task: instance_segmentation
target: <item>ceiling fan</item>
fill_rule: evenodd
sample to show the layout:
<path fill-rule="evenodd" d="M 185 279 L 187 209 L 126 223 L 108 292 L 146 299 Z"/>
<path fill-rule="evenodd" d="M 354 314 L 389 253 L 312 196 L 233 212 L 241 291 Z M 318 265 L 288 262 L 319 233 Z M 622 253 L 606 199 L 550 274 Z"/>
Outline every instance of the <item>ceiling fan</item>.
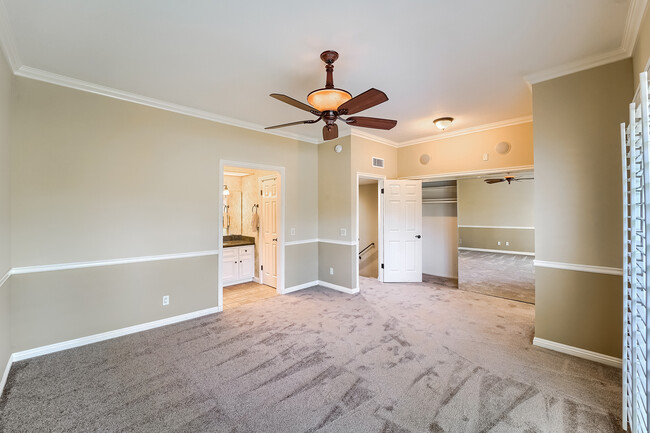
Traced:
<path fill-rule="evenodd" d="M 396 120 L 357 116 L 344 118 L 340 116 L 352 115 L 380 104 L 388 100 L 386 94 L 379 90 L 372 88 L 354 97 L 346 90 L 335 88 L 333 82 L 333 64 L 338 58 L 338 52 L 329 50 L 324 52 L 319 56 L 326 64 L 326 87 L 315 90 L 308 94 L 307 99 L 310 105 L 304 103 L 285 95 L 274 93 L 269 96 L 310 113 L 318 117 L 311 120 L 297 121 L 268 127 L 264 129 L 273 129 L 302 124 L 312 124 L 322 120 L 326 123 L 323 129 L 323 140 L 330 140 L 338 137 L 338 125 L 334 122 L 338 119 L 351 126 L 390 130 L 397 124 Z"/>
<path fill-rule="evenodd" d="M 511 182 L 516 181 L 530 180 L 534 180 L 535 179 L 531 177 L 529 178 L 517 178 L 514 176 L 507 175 L 509 176 L 505 176 L 502 178 L 498 178 L 484 179 L 484 181 L 488 184 L 494 184 L 508 181 L 508 184 L 511 184 Z"/>

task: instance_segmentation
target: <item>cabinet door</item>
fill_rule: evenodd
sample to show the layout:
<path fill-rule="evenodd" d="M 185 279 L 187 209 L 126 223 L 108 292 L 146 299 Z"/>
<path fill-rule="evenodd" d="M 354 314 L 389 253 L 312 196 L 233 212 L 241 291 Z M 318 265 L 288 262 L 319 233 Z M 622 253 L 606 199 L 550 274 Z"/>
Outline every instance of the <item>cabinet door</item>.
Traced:
<path fill-rule="evenodd" d="M 253 245 L 249 246 L 239 247 L 239 278 L 243 280 L 246 279 L 253 279 L 254 275 L 254 246 Z"/>
<path fill-rule="evenodd" d="M 223 251 L 223 271 L 222 269 L 223 283 L 224 285 L 239 279 L 238 248 L 234 247 L 229 248 L 224 248 Z"/>

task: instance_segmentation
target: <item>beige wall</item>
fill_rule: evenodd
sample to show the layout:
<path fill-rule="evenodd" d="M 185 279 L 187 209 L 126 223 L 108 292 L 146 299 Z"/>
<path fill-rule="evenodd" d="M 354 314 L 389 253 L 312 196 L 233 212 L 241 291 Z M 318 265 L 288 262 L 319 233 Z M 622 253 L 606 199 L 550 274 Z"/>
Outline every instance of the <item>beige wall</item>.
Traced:
<path fill-rule="evenodd" d="M 14 352 L 148 322 L 216 306 L 216 293 L 218 261 L 217 256 L 191 258 L 49 272 L 13 275 L 11 298 L 12 328 L 12 343 Z M 161 306 L 162 295 L 170 295 L 170 304 L 166 307 Z"/>
<path fill-rule="evenodd" d="M 12 257 L 14 266 L 29 266 L 212 250 L 218 247 L 219 210 L 222 195 L 219 189 L 219 160 L 240 161 L 286 167 L 286 226 L 298 228 L 294 240 L 318 237 L 318 149 L 315 145 L 229 126 L 18 77 L 16 81 L 15 132 L 12 147 Z M 147 263 L 129 265 L 128 275 L 118 275 L 112 281 L 123 286 L 110 291 L 101 278 L 110 278 L 107 268 L 49 272 L 18 277 L 11 291 L 17 295 L 12 316 L 15 339 L 12 347 L 22 349 L 115 329 L 127 323 L 136 323 L 217 306 L 217 274 L 216 255 L 204 260 L 188 259 L 159 262 L 178 284 L 174 286 L 163 284 Z M 300 255 L 287 253 L 285 281 L 299 284 L 316 280 L 317 252 L 313 247 Z M 74 325 L 54 320 L 37 320 L 29 325 L 29 332 L 23 332 L 23 317 L 38 318 L 43 305 L 38 302 L 19 302 L 23 293 L 33 299 L 48 299 L 48 317 L 62 317 L 70 311 L 85 309 L 94 296 L 104 301 L 105 308 L 92 303 L 93 315 L 78 314 Z M 161 289 L 167 289 L 172 298 L 169 308 L 161 306 Z M 134 312 L 123 315 L 115 311 L 114 305 L 123 305 Z M 110 267 L 112 272 L 120 273 L 118 267 Z"/>
<path fill-rule="evenodd" d="M 318 221 L 320 239 L 347 242 L 352 242 L 354 235 L 352 231 L 353 199 L 351 179 L 351 137 L 347 136 L 322 143 L 318 146 Z M 356 247 L 352 245 L 345 245 L 319 242 L 318 255 L 319 270 L 317 279 L 351 289 L 356 287 L 356 263 L 352 260 Z M 339 143 L 343 148 L 340 153 L 335 153 L 334 148 Z M 333 275 L 329 273 L 330 267 L 335 269 Z M 341 235 L 340 229 L 345 229 L 345 235 Z"/>
<path fill-rule="evenodd" d="M 460 173 L 484 170 L 494 170 L 511 167 L 533 166 L 533 126 L 530 122 L 522 124 L 479 132 L 398 148 L 398 177 L 404 177 L 421 176 L 450 173 Z M 496 154 L 495 147 L 501 141 L 511 143 L 511 151 L 505 155 Z M 431 158 L 429 163 L 425 165 L 420 164 L 420 156 L 427 153 Z M 488 153 L 488 161 L 483 161 L 483 153 Z"/>
<path fill-rule="evenodd" d="M 639 83 L 639 74 L 644 71 L 647 66 L 650 59 L 650 7 L 646 7 L 645 14 L 641 24 L 633 52 L 633 65 L 634 87 L 636 88 Z"/>
<path fill-rule="evenodd" d="M 457 251 L 458 239 L 457 216 L 457 207 L 455 203 L 423 203 L 422 259 L 423 273 L 448 278 L 458 278 L 458 256 Z"/>
<path fill-rule="evenodd" d="M 458 225 L 500 226 L 523 227 L 534 227 L 534 181 L 530 180 L 508 183 L 504 182 L 490 185 L 485 183 L 482 179 L 464 179 L 457 182 L 458 217 Z"/>
<path fill-rule="evenodd" d="M 620 268 L 622 264 L 621 211 L 622 204 L 619 124 L 626 121 L 628 104 L 633 98 L 632 60 L 621 61 L 533 85 L 533 109 L 535 121 L 535 238 L 536 258 L 543 261 Z M 621 355 L 620 335 L 622 331 L 620 316 L 621 277 L 536 267 L 536 337 L 615 356 Z"/>
<path fill-rule="evenodd" d="M 534 247 L 535 235 L 534 229 L 485 228 L 480 228 L 458 227 L 459 247 L 521 252 L 528 253 L 534 253 L 535 249 Z"/>
<path fill-rule="evenodd" d="M 457 182 L 459 241 L 460 247 L 526 252 L 534 252 L 534 229 L 530 229 L 534 224 L 534 181 L 523 181 L 510 183 L 487 184 L 481 179 L 464 179 Z M 513 229 L 508 227 L 529 227 L 526 229 Z M 466 226 L 489 226 L 492 228 L 478 227 L 459 227 Z M 532 177 L 531 174 L 524 177 Z"/>
<path fill-rule="evenodd" d="M 11 267 L 10 252 L 10 164 L 11 112 L 13 79 L 11 70 L 0 50 L 0 281 L 4 277 Z M 4 367 L 11 353 L 10 344 L 9 296 L 11 281 L 7 281 L 0 288 L 0 378 L 4 371 Z"/>
<path fill-rule="evenodd" d="M 367 251 L 359 262 L 359 275 L 374 278 L 378 278 L 378 184 L 377 182 L 359 186 L 359 251 L 373 243 L 375 246 Z"/>

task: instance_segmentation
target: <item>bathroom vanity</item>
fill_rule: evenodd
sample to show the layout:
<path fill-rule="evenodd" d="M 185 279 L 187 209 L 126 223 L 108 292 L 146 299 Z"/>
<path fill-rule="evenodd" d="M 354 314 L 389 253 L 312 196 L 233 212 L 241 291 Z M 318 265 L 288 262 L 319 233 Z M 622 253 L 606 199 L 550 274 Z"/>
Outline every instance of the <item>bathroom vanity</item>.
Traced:
<path fill-rule="evenodd" d="M 255 257 L 255 238 L 246 236 L 236 235 L 224 236 L 223 241 L 223 269 L 222 273 L 223 277 L 223 285 L 226 286 L 253 281 L 254 277 Z"/>

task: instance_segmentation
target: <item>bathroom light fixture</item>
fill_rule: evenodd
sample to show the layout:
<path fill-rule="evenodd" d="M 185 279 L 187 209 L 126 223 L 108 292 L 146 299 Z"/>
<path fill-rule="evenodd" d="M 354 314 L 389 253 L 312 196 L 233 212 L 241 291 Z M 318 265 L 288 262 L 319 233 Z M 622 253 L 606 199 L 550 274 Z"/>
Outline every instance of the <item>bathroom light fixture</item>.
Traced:
<path fill-rule="evenodd" d="M 223 195 L 226 196 L 230 195 L 230 192 L 226 184 L 225 186 L 224 184 Z"/>
<path fill-rule="evenodd" d="M 440 117 L 442 118 L 435 119 L 433 122 L 437 128 L 444 131 L 447 128 L 451 125 L 454 119 L 455 118 L 449 117 Z"/>

